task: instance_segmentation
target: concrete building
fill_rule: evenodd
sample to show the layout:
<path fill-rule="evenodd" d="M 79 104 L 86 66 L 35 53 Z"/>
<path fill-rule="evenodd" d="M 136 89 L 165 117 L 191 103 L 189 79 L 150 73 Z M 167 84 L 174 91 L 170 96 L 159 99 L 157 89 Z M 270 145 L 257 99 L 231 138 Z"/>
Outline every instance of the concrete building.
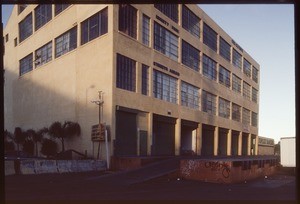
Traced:
<path fill-rule="evenodd" d="M 270 138 L 264 137 L 259 136 L 258 139 L 258 155 L 274 155 L 275 153 L 275 148 L 274 139 Z"/>
<path fill-rule="evenodd" d="M 148 5 L 141 4 L 127 5 L 65 5 L 23 5 L 15 6 L 4 30 L 5 100 L 5 128 L 11 131 L 16 127 L 38 129 L 49 125 L 55 121 L 71 120 L 79 123 L 82 129 L 82 135 L 66 142 L 66 149 L 71 148 L 95 156 L 97 143 L 91 140 L 91 127 L 98 123 L 98 106 L 90 102 L 98 100 L 98 91 L 103 92 L 103 105 L 102 120 L 106 125 L 110 138 L 110 155 L 120 156 L 125 155 L 177 155 L 193 152 L 198 155 L 252 155 L 258 152 L 258 119 L 259 105 L 258 101 L 260 65 L 206 14 L 196 5 L 166 5 L 162 4 Z M 101 157 L 105 158 L 105 142 L 100 142 Z"/>

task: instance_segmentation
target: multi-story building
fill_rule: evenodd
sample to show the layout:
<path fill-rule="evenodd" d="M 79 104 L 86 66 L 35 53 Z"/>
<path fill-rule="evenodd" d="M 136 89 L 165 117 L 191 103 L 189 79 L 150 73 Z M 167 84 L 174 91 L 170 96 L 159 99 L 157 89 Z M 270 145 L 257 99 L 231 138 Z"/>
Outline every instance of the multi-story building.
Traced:
<path fill-rule="evenodd" d="M 4 32 L 5 50 L 4 58 L 5 68 L 5 128 L 11 131 L 18 126 L 24 129 L 31 128 L 38 129 L 57 121 L 71 120 L 79 123 L 82 129 L 82 135 L 66 142 L 66 148 L 71 148 L 94 155 L 96 145 L 91 138 L 91 126 L 98 123 L 98 106 L 90 102 L 98 99 L 98 91 L 103 92 L 102 122 L 105 122 L 111 139 L 109 142 L 111 155 L 179 155 L 191 150 L 198 155 L 246 155 L 257 154 L 259 99 L 259 64 L 244 50 L 206 14 L 196 5 L 159 4 L 149 5 L 140 4 L 128 5 L 52 5 L 19 5 L 14 7 Z M 99 149 L 105 149 L 102 141 Z"/>
<path fill-rule="evenodd" d="M 275 153 L 275 148 L 274 139 L 270 138 L 264 137 L 259 136 L 258 139 L 258 155 L 274 155 Z"/>

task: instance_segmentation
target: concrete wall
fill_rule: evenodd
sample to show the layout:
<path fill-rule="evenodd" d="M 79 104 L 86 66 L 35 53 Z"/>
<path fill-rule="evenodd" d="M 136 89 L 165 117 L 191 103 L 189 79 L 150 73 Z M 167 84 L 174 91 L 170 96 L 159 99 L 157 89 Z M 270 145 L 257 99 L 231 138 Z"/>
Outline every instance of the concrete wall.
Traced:
<path fill-rule="evenodd" d="M 262 145 L 258 145 L 258 155 L 274 155 L 274 146 L 268 146 Z"/>

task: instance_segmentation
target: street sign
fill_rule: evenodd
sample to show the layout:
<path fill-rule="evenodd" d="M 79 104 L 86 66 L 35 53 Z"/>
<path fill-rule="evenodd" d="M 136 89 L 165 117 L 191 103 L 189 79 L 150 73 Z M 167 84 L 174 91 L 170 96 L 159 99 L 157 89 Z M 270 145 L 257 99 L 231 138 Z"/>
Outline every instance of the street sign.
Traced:
<path fill-rule="evenodd" d="M 99 124 L 93 125 L 91 128 L 91 137 L 92 141 L 105 141 L 105 125 L 106 127 L 105 123 L 101 123 Z"/>

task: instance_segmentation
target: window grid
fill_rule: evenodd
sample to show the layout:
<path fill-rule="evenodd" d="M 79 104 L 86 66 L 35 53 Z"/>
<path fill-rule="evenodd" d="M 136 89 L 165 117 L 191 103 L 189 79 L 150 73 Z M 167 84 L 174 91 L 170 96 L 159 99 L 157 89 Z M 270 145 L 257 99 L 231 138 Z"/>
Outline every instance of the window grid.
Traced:
<path fill-rule="evenodd" d="M 177 103 L 177 97 L 178 99 L 177 92 L 177 79 L 161 72 L 154 70 L 153 75 L 153 91 L 154 97 L 159 99 L 167 101 L 173 103 Z"/>
<path fill-rule="evenodd" d="M 25 10 L 25 8 L 29 5 L 25 4 L 19 4 L 18 7 L 18 14 L 19 14 Z"/>
<path fill-rule="evenodd" d="M 50 42 L 43 46 L 37 50 L 35 52 L 35 67 L 41 66 L 42 65 L 52 60 L 52 41 L 50 41 Z"/>
<path fill-rule="evenodd" d="M 252 101 L 256 103 L 257 103 L 258 99 L 258 90 L 256 90 L 256 89 L 252 87 Z"/>
<path fill-rule="evenodd" d="M 117 88 L 119 88 L 134 92 L 136 91 L 136 61 L 133 60 L 129 58 L 119 54 L 117 54 Z"/>
<path fill-rule="evenodd" d="M 203 75 L 209 78 L 209 79 L 216 80 L 217 78 L 216 62 L 210 58 L 205 55 L 204 54 L 202 58 L 203 64 Z"/>
<path fill-rule="evenodd" d="M 240 122 L 241 116 L 241 106 L 240 106 L 236 104 L 232 103 L 232 120 L 234 120 Z"/>
<path fill-rule="evenodd" d="M 210 93 L 203 90 L 202 93 L 202 111 L 205 112 L 210 113 L 208 114 L 216 115 L 216 96 Z"/>
<path fill-rule="evenodd" d="M 150 18 L 144 14 L 143 15 L 143 31 L 142 31 L 143 33 L 142 38 L 143 44 L 147 45 L 148 47 L 150 44 Z"/>
<path fill-rule="evenodd" d="M 154 4 L 154 7 L 160 11 L 172 20 L 177 23 L 178 23 L 178 4 Z"/>
<path fill-rule="evenodd" d="M 149 82 L 149 66 L 142 64 L 142 94 L 144 95 L 148 95 L 149 89 L 148 90 L 149 85 L 148 80 Z"/>
<path fill-rule="evenodd" d="M 206 24 L 204 22 L 203 27 L 203 43 L 205 44 L 212 49 L 212 50 L 217 51 L 217 33 L 211 28 Z"/>
<path fill-rule="evenodd" d="M 193 35 L 197 37 L 198 38 L 200 38 L 200 18 L 196 15 L 189 9 L 184 5 L 182 7 L 182 27 Z"/>
<path fill-rule="evenodd" d="M 225 59 L 230 62 L 230 48 L 231 48 L 230 44 L 228 44 L 221 36 L 220 39 L 220 55 Z"/>
<path fill-rule="evenodd" d="M 181 105 L 195 109 L 199 109 L 199 88 L 198 88 L 183 81 L 182 80 L 181 87 Z"/>
<path fill-rule="evenodd" d="M 219 97 L 219 116 L 221 117 L 228 118 L 229 120 L 230 114 L 230 102 L 224 99 Z"/>
<path fill-rule="evenodd" d="M 251 64 L 245 59 L 244 58 L 243 65 L 243 72 L 247 75 L 245 76 L 251 77 Z"/>
<path fill-rule="evenodd" d="M 248 125 L 250 125 L 250 110 L 249 110 L 245 108 L 243 108 L 242 123 Z"/>
<path fill-rule="evenodd" d="M 254 80 L 257 84 L 258 80 L 258 71 L 254 66 L 252 69 L 252 76 L 253 82 Z"/>
<path fill-rule="evenodd" d="M 232 78 L 232 90 L 237 92 L 240 93 L 241 93 L 241 79 L 235 75 L 233 73 Z"/>
<path fill-rule="evenodd" d="M 68 52 L 77 48 L 77 26 L 75 26 L 75 27 L 71 29 L 55 39 L 55 56 L 56 58 Z"/>
<path fill-rule="evenodd" d="M 251 120 L 251 125 L 255 127 L 257 127 L 258 121 L 258 114 L 254 112 L 250 112 L 252 113 Z"/>
<path fill-rule="evenodd" d="M 119 7 L 119 31 L 120 31 L 136 39 L 137 37 L 137 9 L 132 6 L 128 4 L 120 4 Z"/>
<path fill-rule="evenodd" d="M 70 6 L 72 4 L 55 4 L 55 17 L 57 15 Z"/>
<path fill-rule="evenodd" d="M 154 28 L 154 49 L 166 55 L 172 59 L 177 61 L 178 59 L 178 37 L 163 27 L 157 23 L 155 21 Z"/>
<path fill-rule="evenodd" d="M 20 76 L 24 74 L 33 70 L 33 55 L 32 53 L 28 55 L 19 61 L 20 66 L 19 73 Z"/>
<path fill-rule="evenodd" d="M 35 31 L 37 30 L 48 22 L 52 19 L 52 5 L 50 4 L 40 4 L 39 6 L 35 8 Z"/>
<path fill-rule="evenodd" d="M 244 82 L 243 83 L 243 95 L 246 99 L 250 100 L 250 85 L 248 83 Z"/>
<path fill-rule="evenodd" d="M 242 67 L 242 55 L 238 53 L 234 48 L 233 50 L 232 61 L 233 65 L 241 69 Z"/>
<path fill-rule="evenodd" d="M 81 45 L 82 45 L 104 34 L 108 32 L 108 11 L 107 7 L 90 17 L 81 23 Z"/>
<path fill-rule="evenodd" d="M 199 71 L 200 59 L 200 51 L 195 48 L 191 45 L 183 40 L 182 41 L 182 63 L 191 68 L 195 70 L 195 71 Z"/>
<path fill-rule="evenodd" d="M 32 25 L 32 13 L 29 14 L 29 15 L 25 17 L 25 19 L 20 22 L 19 25 L 19 42 L 21 42 L 27 38 L 31 35 L 32 35 L 33 30 Z"/>
<path fill-rule="evenodd" d="M 229 88 L 230 86 L 230 71 L 229 71 L 220 65 L 219 66 L 219 83 L 224 85 Z"/>

